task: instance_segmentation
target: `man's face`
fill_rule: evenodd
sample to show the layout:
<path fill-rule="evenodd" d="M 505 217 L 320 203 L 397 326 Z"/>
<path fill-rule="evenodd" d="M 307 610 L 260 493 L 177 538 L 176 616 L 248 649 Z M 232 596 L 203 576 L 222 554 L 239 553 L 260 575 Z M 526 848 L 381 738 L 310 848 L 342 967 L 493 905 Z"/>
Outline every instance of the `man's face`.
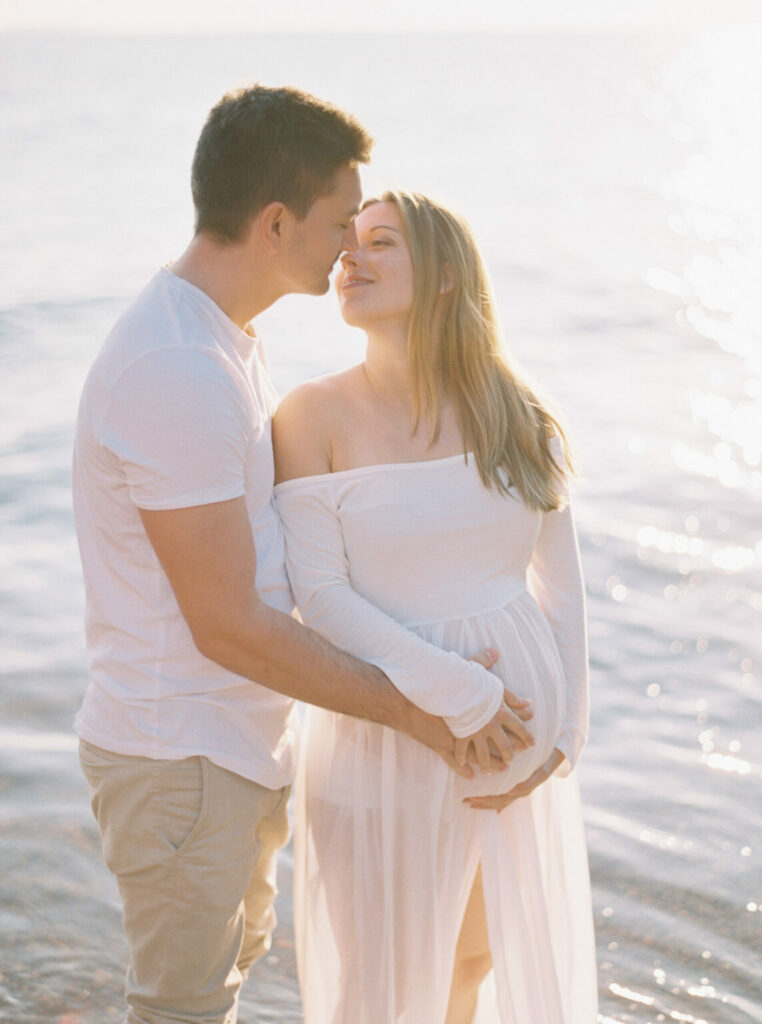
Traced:
<path fill-rule="evenodd" d="M 359 172 L 356 167 L 345 166 L 339 169 L 333 180 L 332 190 L 315 201 L 302 221 L 292 220 L 289 227 L 289 244 L 285 254 L 288 291 L 317 295 L 326 293 L 329 288 L 329 276 L 340 254 L 345 250 L 355 248 L 357 241 L 354 226 L 354 217 L 358 210 L 362 196 Z"/>

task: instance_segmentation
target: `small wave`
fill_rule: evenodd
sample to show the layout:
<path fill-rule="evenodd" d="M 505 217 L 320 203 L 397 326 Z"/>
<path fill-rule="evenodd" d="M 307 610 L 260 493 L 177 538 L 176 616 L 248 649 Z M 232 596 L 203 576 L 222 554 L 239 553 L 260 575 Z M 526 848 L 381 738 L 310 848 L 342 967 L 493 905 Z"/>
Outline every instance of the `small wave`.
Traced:
<path fill-rule="evenodd" d="M 75 752 L 78 747 L 78 737 L 74 734 L 55 732 L 43 732 L 8 729 L 0 729 L 0 748 L 6 751 L 13 750 L 29 750 L 51 752 Z"/>

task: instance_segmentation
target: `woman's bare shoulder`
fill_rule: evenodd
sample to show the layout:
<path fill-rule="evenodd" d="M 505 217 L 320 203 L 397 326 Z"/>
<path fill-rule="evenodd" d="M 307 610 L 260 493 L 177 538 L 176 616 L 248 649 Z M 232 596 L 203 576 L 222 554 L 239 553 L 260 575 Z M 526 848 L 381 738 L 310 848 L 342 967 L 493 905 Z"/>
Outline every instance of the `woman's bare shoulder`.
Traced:
<path fill-rule="evenodd" d="M 323 403 L 328 399 L 351 398 L 362 375 L 362 365 L 357 365 L 345 370 L 315 378 L 299 385 L 293 389 L 282 399 L 278 408 L 278 414 L 284 412 L 289 415 L 306 407 L 310 409 Z"/>
<path fill-rule="evenodd" d="M 276 468 L 276 482 L 299 477 L 331 472 L 331 455 L 333 439 L 345 419 L 355 391 L 361 368 L 353 367 L 347 370 L 317 378 L 296 387 L 281 400 L 273 419 L 273 440 Z"/>

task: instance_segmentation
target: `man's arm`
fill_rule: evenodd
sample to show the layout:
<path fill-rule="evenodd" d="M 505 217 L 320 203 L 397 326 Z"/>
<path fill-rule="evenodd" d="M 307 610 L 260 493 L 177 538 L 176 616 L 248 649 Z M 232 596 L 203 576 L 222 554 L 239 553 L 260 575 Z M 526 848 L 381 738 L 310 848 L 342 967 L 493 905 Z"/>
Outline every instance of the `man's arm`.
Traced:
<path fill-rule="evenodd" d="M 229 670 L 289 696 L 333 710 L 398 727 L 404 715 L 404 703 L 381 671 L 340 651 L 284 613 L 266 606 L 255 589 L 256 555 L 244 497 L 228 501 L 168 511 L 139 510 L 146 532 L 167 576 L 197 648 L 205 656 Z"/>
<path fill-rule="evenodd" d="M 336 648 L 313 631 L 264 603 L 256 592 L 256 555 L 244 497 L 177 510 L 139 510 L 143 525 L 166 574 L 199 652 L 228 670 L 307 703 L 393 727 L 431 748 L 460 774 L 469 777 L 473 774 L 460 753 L 456 760 L 454 738 L 443 719 L 427 714 L 406 699 L 381 670 Z M 525 731 L 522 720 L 528 713 L 524 702 L 506 692 L 506 698 L 516 710 L 515 716 L 505 705 L 490 725 L 478 734 L 477 759 L 482 770 L 502 768 L 511 761 L 517 733 Z M 473 658 L 489 669 L 495 659 L 483 653 Z"/>
<path fill-rule="evenodd" d="M 389 726 L 406 733 L 434 750 L 459 774 L 472 775 L 471 770 L 455 762 L 453 736 L 442 719 L 424 713 L 396 690 L 381 670 L 338 649 L 289 616 L 266 605 L 255 591 L 256 555 L 244 497 L 228 501 L 174 510 L 139 510 L 144 528 L 167 576 L 197 648 L 205 656 L 229 670 L 301 701 Z M 481 661 L 488 668 L 492 662 L 486 657 Z"/>

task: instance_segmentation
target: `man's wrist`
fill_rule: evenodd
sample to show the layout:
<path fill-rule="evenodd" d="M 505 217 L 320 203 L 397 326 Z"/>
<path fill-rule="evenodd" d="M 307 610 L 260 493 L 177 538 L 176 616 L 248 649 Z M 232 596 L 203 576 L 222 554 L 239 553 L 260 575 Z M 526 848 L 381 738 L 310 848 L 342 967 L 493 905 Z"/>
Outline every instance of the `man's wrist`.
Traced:
<path fill-rule="evenodd" d="M 366 710 L 360 713 L 361 716 L 376 723 L 393 728 L 398 731 L 408 732 L 408 713 L 411 709 L 417 710 L 393 684 L 387 675 L 376 665 L 352 657 L 355 671 L 359 669 L 372 696 Z"/>

